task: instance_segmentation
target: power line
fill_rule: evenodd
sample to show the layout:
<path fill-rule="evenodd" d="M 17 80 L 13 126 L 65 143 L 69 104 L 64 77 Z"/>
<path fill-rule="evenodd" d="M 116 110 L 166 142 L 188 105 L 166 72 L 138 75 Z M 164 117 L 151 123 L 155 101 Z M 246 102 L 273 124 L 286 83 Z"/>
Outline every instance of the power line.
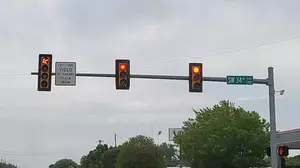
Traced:
<path fill-rule="evenodd" d="M 121 137 L 117 134 L 116 135 L 117 137 L 125 141 L 127 140 Z"/>
<path fill-rule="evenodd" d="M 48 155 L 46 156 L 50 155 L 54 155 L 62 154 L 64 153 L 1 153 L 2 155 L 9 156 L 41 156 Z"/>
<path fill-rule="evenodd" d="M 23 152 L 10 151 L 4 150 L 0 150 L 0 154 L 5 155 L 34 155 L 32 156 L 39 155 L 53 155 L 58 154 L 62 154 L 65 152 L 43 152 L 37 153 L 39 152 L 35 153 L 31 153 L 27 152 L 21 153 Z"/>
<path fill-rule="evenodd" d="M 0 75 L 4 75 L 11 76 L 15 75 L 18 76 L 28 76 L 31 74 L 29 73 L 0 73 Z"/>
<path fill-rule="evenodd" d="M 236 49 L 227 50 L 213 53 L 205 54 L 201 56 L 186 57 L 184 58 L 175 59 L 164 61 L 148 64 L 147 65 L 131 66 L 132 67 L 141 67 L 157 65 L 162 64 L 166 64 L 178 62 L 186 60 L 194 59 L 199 58 L 208 57 L 217 56 L 225 54 L 233 53 L 242 51 L 247 50 L 259 48 L 272 45 L 289 41 L 299 39 L 300 37 L 300 35 L 296 35 L 298 36 L 295 36 L 274 41 L 262 43 L 260 44 L 248 46 Z M 0 73 L 0 75 L 4 75 L 11 76 L 15 75 L 18 76 L 26 76 L 31 74 L 29 73 Z"/>
<path fill-rule="evenodd" d="M 151 66 L 161 64 L 165 64 L 177 62 L 198 58 L 208 57 L 217 56 L 225 54 L 238 52 L 242 51 L 247 50 L 264 47 L 264 46 L 268 46 L 293 40 L 298 39 L 300 38 L 300 35 L 292 37 L 289 38 L 286 38 L 275 41 L 262 43 L 260 44 L 249 46 L 244 47 L 236 49 L 228 50 L 223 51 L 214 53 L 206 54 L 201 56 L 197 56 L 182 58 L 165 61 L 153 63 L 151 64 L 140 66 L 131 66 L 134 67 L 140 67 Z"/>

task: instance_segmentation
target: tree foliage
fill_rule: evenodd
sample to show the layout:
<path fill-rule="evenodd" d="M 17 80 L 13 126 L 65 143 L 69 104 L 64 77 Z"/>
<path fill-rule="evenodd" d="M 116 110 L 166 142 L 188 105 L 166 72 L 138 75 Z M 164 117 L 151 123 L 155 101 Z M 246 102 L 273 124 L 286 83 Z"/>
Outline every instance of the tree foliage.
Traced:
<path fill-rule="evenodd" d="M 286 165 L 289 166 L 300 166 L 300 155 L 296 155 L 298 156 L 290 157 L 286 160 Z"/>
<path fill-rule="evenodd" d="M 0 161 L 0 168 L 17 168 L 17 166 L 11 164 L 1 163 Z"/>
<path fill-rule="evenodd" d="M 76 162 L 70 159 L 62 159 L 58 161 L 54 164 L 52 164 L 48 167 L 51 168 L 78 168 L 79 166 Z"/>
<path fill-rule="evenodd" d="M 192 162 L 192 168 L 212 168 L 219 167 L 226 168 L 255 167 L 263 163 L 263 159 L 265 155 L 265 147 L 269 145 L 269 125 L 266 120 L 261 118 L 258 113 L 253 111 L 249 112 L 240 107 L 235 107 L 234 104 L 228 101 L 221 101 L 220 103 L 215 105 L 211 108 L 205 108 L 198 111 L 194 110 L 196 117 L 185 122 L 183 127 L 184 131 L 182 135 L 176 136 L 176 143 L 181 142 L 182 146 L 183 157 Z"/>
<path fill-rule="evenodd" d="M 108 151 L 108 145 L 106 144 L 102 144 L 102 141 L 100 140 L 98 145 L 97 145 L 96 149 L 92 150 L 88 153 L 88 155 L 82 157 L 80 162 L 81 166 L 81 168 L 103 168 L 102 163 L 100 159 L 102 154 L 107 151 Z"/>
<path fill-rule="evenodd" d="M 174 167 L 178 165 L 179 163 L 178 150 L 174 147 L 176 146 L 172 144 L 168 144 L 164 142 L 164 143 L 161 144 L 159 148 L 160 148 L 160 152 L 162 156 L 163 154 L 165 161 L 165 163 L 167 167 Z"/>
<path fill-rule="evenodd" d="M 117 157 L 120 151 L 120 149 L 118 148 L 110 148 L 109 150 L 103 153 L 100 159 L 102 164 L 103 168 L 114 168 L 116 165 Z"/>
<path fill-rule="evenodd" d="M 131 138 L 122 145 L 120 152 L 117 158 L 117 168 L 142 168 L 140 167 L 147 168 L 163 168 L 164 166 L 164 162 L 163 157 L 162 155 L 158 155 L 158 149 L 159 149 L 155 144 L 153 139 L 145 136 L 140 135 L 135 137 Z"/>
<path fill-rule="evenodd" d="M 182 161 L 183 165 L 188 165 L 194 168 L 227 168 L 256 167 L 266 166 L 269 160 L 265 158 L 265 147 L 269 146 L 269 124 L 254 111 L 247 111 L 241 107 L 237 107 L 232 103 L 228 101 L 222 101 L 211 108 L 205 108 L 198 111 L 194 110 L 195 114 L 195 118 L 184 122 L 183 133 L 175 137 L 175 143 L 181 144 L 182 154 Z M 176 167 L 179 163 L 178 150 L 174 145 L 163 143 L 159 146 L 155 145 L 154 139 L 141 135 L 131 138 L 117 148 L 110 147 L 100 141 L 96 148 L 81 158 L 80 165 L 81 168 L 141 168 L 162 168 L 166 165 Z M 286 164 L 298 164 L 299 158 L 289 158 Z M 57 163 L 49 166 L 56 168 Z"/>

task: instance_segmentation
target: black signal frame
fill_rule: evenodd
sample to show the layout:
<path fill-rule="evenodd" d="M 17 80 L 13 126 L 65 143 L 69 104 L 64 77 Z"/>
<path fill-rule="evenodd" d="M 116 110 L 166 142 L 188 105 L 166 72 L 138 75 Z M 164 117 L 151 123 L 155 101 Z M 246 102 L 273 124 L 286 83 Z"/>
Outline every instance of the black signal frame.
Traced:
<path fill-rule="evenodd" d="M 203 64 L 201 63 L 189 63 L 189 92 L 203 92 Z M 194 73 L 193 71 L 193 67 L 197 67 L 199 68 L 199 72 L 198 73 Z M 197 84 L 198 81 L 199 87 L 195 87 L 195 83 Z M 199 77 L 199 79 L 195 79 L 195 76 L 198 77 Z M 196 76 L 197 74 L 198 76 Z"/>
<path fill-rule="evenodd" d="M 39 54 L 38 69 L 38 86 L 37 90 L 40 91 L 51 91 L 52 75 L 52 54 Z M 48 64 L 45 64 L 42 62 L 44 57 L 48 59 Z"/>
<path fill-rule="evenodd" d="M 126 59 L 116 59 L 115 62 L 115 71 L 116 85 L 116 89 L 119 90 L 129 90 L 130 86 L 130 60 Z M 126 66 L 124 70 L 121 70 L 120 67 L 121 64 L 125 64 L 125 66 Z M 122 84 L 123 81 L 127 83 L 126 84 Z"/>

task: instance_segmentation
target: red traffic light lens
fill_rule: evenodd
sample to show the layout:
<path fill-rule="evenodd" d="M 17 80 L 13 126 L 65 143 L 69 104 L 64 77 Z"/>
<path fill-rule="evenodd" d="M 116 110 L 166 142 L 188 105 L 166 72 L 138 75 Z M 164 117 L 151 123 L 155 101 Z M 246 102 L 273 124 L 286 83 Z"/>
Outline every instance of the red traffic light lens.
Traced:
<path fill-rule="evenodd" d="M 281 146 L 279 149 L 279 155 L 282 156 L 284 151 L 283 152 L 283 148 Z"/>
<path fill-rule="evenodd" d="M 45 57 L 42 58 L 42 63 L 44 64 L 48 64 L 49 60 L 49 58 Z"/>
<path fill-rule="evenodd" d="M 197 66 L 195 66 L 192 68 L 194 73 L 199 73 L 200 72 L 200 68 Z"/>
<path fill-rule="evenodd" d="M 127 66 L 125 66 L 127 65 L 123 63 L 119 65 L 120 70 L 123 71 L 125 70 Z"/>

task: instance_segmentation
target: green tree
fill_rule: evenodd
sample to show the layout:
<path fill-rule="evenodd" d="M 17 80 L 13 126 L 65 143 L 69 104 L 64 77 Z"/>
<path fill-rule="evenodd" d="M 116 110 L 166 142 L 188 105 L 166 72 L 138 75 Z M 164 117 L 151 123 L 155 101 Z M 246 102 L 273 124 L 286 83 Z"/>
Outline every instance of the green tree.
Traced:
<path fill-rule="evenodd" d="M 103 166 L 103 168 L 114 168 L 116 165 L 117 157 L 120 151 L 120 149 L 118 148 L 110 148 L 109 150 L 103 153 L 101 157 L 101 161 Z"/>
<path fill-rule="evenodd" d="M 286 165 L 289 166 L 299 166 L 300 164 L 300 155 L 299 155 L 292 157 L 288 157 L 288 159 L 286 159 Z"/>
<path fill-rule="evenodd" d="M 257 112 L 244 110 L 242 107 L 235 107 L 234 104 L 228 101 L 221 101 L 220 103 L 215 105 L 211 108 L 205 108 L 198 111 L 194 110 L 196 117 L 185 122 L 183 127 L 184 133 L 175 137 L 176 144 L 181 141 L 183 157 L 191 162 L 193 168 L 224 168 L 257 167 L 264 163 L 265 151 L 265 147 L 269 145 L 269 125 L 265 119 L 261 118 Z"/>
<path fill-rule="evenodd" d="M 175 147 L 176 146 L 172 144 L 168 144 L 164 142 L 160 146 L 160 154 L 164 156 L 166 166 L 169 167 L 174 167 L 178 165 L 179 164 L 178 151 Z"/>
<path fill-rule="evenodd" d="M 17 166 L 11 164 L 1 163 L 0 161 L 0 168 L 17 168 Z"/>
<path fill-rule="evenodd" d="M 70 168 L 68 167 L 73 168 L 78 168 L 79 165 L 74 161 L 70 159 L 62 159 L 58 161 L 53 165 L 52 163 L 49 167 L 50 168 Z"/>
<path fill-rule="evenodd" d="M 82 157 L 80 162 L 81 166 L 81 168 L 100 168 L 104 167 L 101 165 L 103 165 L 100 159 L 102 154 L 107 151 L 108 151 L 108 145 L 106 144 L 102 144 L 102 141 L 100 140 L 98 145 L 97 145 L 96 149 L 92 150 L 88 153 L 88 155 Z"/>
<path fill-rule="evenodd" d="M 140 135 L 135 137 L 134 137 L 125 142 L 120 149 L 120 152 L 117 158 L 117 168 L 142 168 L 140 167 L 147 168 L 163 168 L 164 166 L 163 156 L 162 155 L 158 155 L 158 146 L 156 146 L 153 139 L 145 136 Z"/>

